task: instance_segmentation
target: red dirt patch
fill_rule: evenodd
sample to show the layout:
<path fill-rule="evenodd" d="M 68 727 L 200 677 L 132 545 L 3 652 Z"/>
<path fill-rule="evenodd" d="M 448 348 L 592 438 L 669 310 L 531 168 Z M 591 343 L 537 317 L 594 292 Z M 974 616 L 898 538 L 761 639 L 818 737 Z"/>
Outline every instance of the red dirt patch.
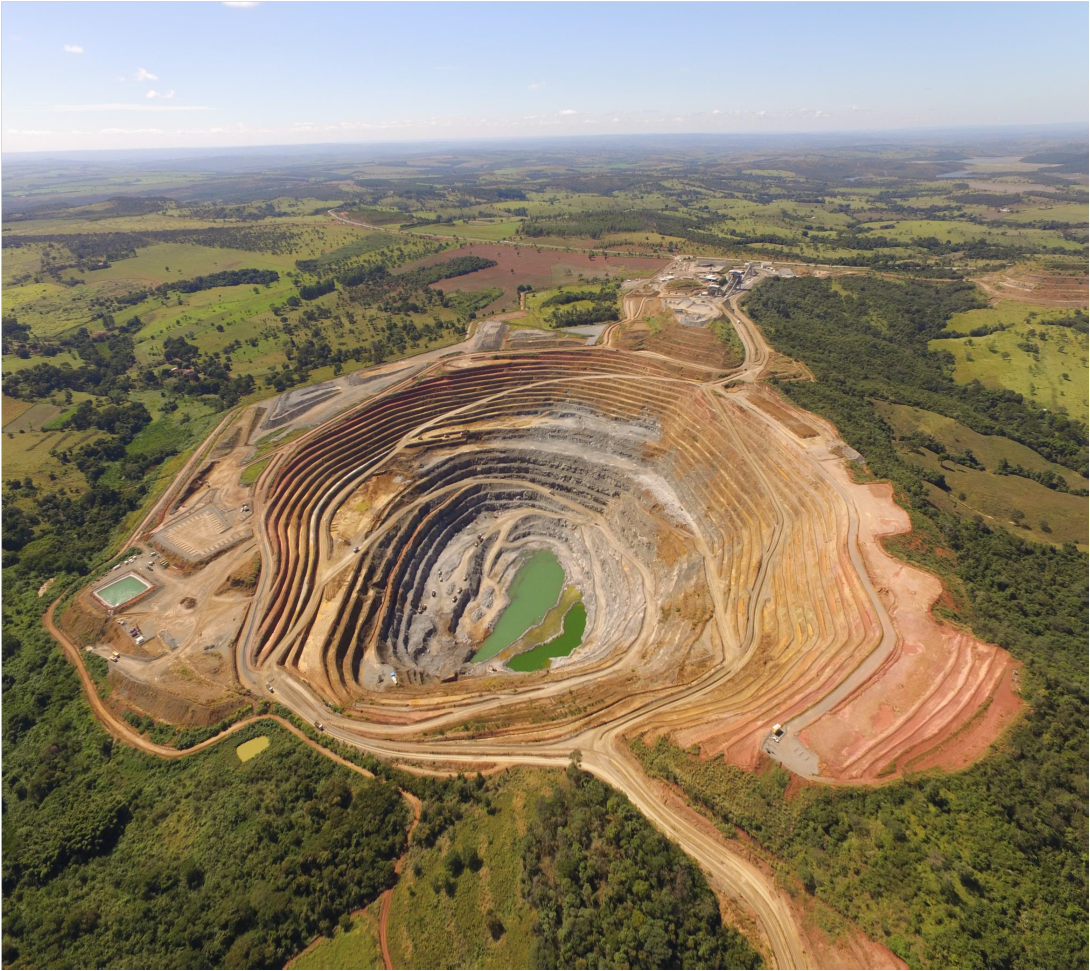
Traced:
<path fill-rule="evenodd" d="M 835 940 L 828 933 L 818 926 L 812 914 L 800 921 L 808 948 L 816 960 L 814 966 L 826 969 L 907 969 L 908 965 L 882 944 L 871 940 L 854 925 L 848 925 Z M 792 910 L 806 914 L 806 908 L 794 900 Z"/>
<path fill-rule="evenodd" d="M 518 309 L 517 286 L 528 284 L 539 289 L 566 283 L 576 283 L 580 273 L 588 277 L 601 276 L 625 276 L 656 271 L 667 265 L 667 260 L 652 258 L 592 255 L 586 253 L 536 249 L 529 245 L 518 247 L 506 244 L 477 243 L 423 258 L 406 266 L 406 271 L 447 261 L 456 257 L 472 255 L 496 261 L 497 265 L 436 284 L 443 290 L 479 290 L 491 287 L 503 287 L 504 295 L 484 309 L 490 311 Z"/>
<path fill-rule="evenodd" d="M 817 718 L 800 733 L 800 739 L 821 758 L 822 774 L 844 781 L 878 782 L 909 770 L 937 767 L 948 769 L 964 768 L 982 755 L 1019 710 L 1021 702 L 1012 686 L 1017 664 L 1006 651 L 975 639 L 972 635 L 940 624 L 931 610 L 944 590 L 936 576 L 892 558 L 881 546 L 880 537 L 909 529 L 908 517 L 893 502 L 889 484 L 852 487 L 861 513 L 859 543 L 866 566 L 899 635 L 896 646 L 875 673 L 829 712 Z M 901 522 L 886 517 L 900 513 Z"/>
<path fill-rule="evenodd" d="M 1062 272 L 1029 265 L 1025 265 L 980 278 L 976 281 L 990 294 L 1014 301 L 1059 307 L 1087 307 L 1087 295 L 1090 278 L 1085 271 Z"/>

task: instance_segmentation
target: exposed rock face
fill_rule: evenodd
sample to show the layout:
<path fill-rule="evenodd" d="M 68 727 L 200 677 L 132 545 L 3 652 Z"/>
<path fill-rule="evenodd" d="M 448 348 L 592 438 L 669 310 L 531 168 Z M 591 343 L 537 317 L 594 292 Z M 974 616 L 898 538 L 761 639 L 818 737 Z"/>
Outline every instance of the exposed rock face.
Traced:
<path fill-rule="evenodd" d="M 400 437 L 370 463 L 333 473 L 343 455 L 332 442 L 313 458 L 331 469 L 323 480 L 314 477 L 305 497 L 321 521 L 311 526 L 318 547 L 295 560 L 292 529 L 285 534 L 290 560 L 324 586 L 336 584 L 336 596 L 296 598 L 293 618 L 266 616 L 266 646 L 338 700 L 357 696 L 378 670 L 396 671 L 401 685 L 484 672 L 471 659 L 507 603 L 507 590 L 521 563 L 535 550 L 550 549 L 583 597 L 588 620 L 582 647 L 553 666 L 592 664 L 629 649 L 652 629 L 684 657 L 712 614 L 702 555 L 693 533 L 710 512 L 692 506 L 705 500 L 680 481 L 670 438 L 692 388 L 671 378 L 671 369 L 655 366 L 652 383 L 626 372 L 606 382 L 585 368 L 600 359 L 585 352 L 534 365 L 536 380 L 514 389 L 495 386 L 517 368 L 479 369 L 474 388 L 444 401 L 433 394 L 400 404 L 413 414 Z M 599 360 L 613 369 L 636 361 L 614 353 Z M 667 653 L 655 652 L 642 661 L 670 664 Z M 687 610 L 662 611 L 661 604 L 685 601 Z M 282 494 L 289 503 L 292 485 L 285 477 Z M 345 443 L 344 450 L 359 455 L 359 446 Z"/>
<path fill-rule="evenodd" d="M 807 775 L 830 770 L 845 778 L 880 777 L 896 757 L 924 765 L 1011 669 L 997 648 L 938 635 L 923 588 L 882 550 L 878 538 L 908 527 L 885 488 L 854 483 L 834 433 L 815 417 L 801 415 L 760 387 L 725 388 L 706 370 L 626 351 L 585 349 L 493 354 L 463 362 L 363 408 L 301 445 L 268 485 L 263 509 L 269 583 L 262 593 L 253 661 L 269 672 L 279 665 L 368 726 L 395 738 L 429 725 L 453 733 L 452 743 L 494 737 L 567 740 L 574 725 L 589 734 L 635 716 L 641 731 L 665 733 L 751 767 L 762 752 L 799 759 Z M 515 674 L 498 658 L 477 665 L 471 658 L 505 605 L 509 586 L 524 557 L 539 549 L 551 549 L 583 596 L 588 615 L 583 644 L 543 672 Z M 788 743 L 766 741 L 776 722 L 803 727 Z"/>

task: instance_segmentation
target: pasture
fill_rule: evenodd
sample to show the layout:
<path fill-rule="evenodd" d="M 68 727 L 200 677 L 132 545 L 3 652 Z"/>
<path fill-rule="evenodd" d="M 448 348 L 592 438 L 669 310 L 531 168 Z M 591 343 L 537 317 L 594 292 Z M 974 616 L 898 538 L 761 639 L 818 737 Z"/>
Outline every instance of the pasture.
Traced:
<path fill-rule="evenodd" d="M 1088 347 L 1087 334 L 1068 328 L 1043 325 L 1032 326 L 1024 324 L 983 337 L 932 340 L 930 349 L 949 351 L 955 359 L 954 377 L 960 384 L 978 380 L 987 387 L 1008 389 L 1020 393 L 1037 407 L 1068 414 L 1086 423 L 1090 414 Z"/>
<path fill-rule="evenodd" d="M 1073 489 L 1090 489 L 1090 480 L 1045 459 L 1028 447 L 1001 436 L 984 436 L 951 418 L 917 408 L 874 400 L 873 405 L 894 427 L 899 436 L 907 436 L 918 431 L 935 438 L 953 454 L 969 450 L 984 467 L 984 471 L 972 469 L 952 462 L 939 463 L 933 454 L 925 450 L 914 452 L 903 446 L 899 446 L 909 459 L 943 473 L 951 491 L 931 490 L 933 500 L 963 515 L 979 514 L 1040 542 L 1073 542 L 1085 544 L 1090 521 L 1085 497 L 1057 492 L 1027 478 L 1011 475 L 999 475 L 994 472 L 1001 460 L 1037 472 L 1050 472 L 1060 477 Z M 1025 513 L 1022 527 L 1013 526 L 1012 513 L 1019 510 Z M 1049 526 L 1049 533 L 1040 528 L 1042 520 Z"/>

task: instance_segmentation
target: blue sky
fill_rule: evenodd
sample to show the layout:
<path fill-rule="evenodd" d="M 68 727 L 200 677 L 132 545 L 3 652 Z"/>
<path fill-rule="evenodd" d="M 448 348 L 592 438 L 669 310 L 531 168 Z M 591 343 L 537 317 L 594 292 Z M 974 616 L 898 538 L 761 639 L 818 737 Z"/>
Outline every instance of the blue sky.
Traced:
<path fill-rule="evenodd" d="M 1087 3 L 668 3 L 75 3 L 5 2 L 2 26 L 2 127 L 4 151 L 319 143 L 617 133 L 835 131 L 947 126 L 1085 122 L 1088 115 Z"/>

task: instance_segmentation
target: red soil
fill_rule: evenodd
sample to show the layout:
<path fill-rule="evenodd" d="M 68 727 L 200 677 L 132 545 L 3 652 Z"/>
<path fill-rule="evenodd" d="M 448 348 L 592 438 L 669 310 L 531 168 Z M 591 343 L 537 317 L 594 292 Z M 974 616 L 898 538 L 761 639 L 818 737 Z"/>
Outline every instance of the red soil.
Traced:
<path fill-rule="evenodd" d="M 536 251 L 532 245 L 516 246 L 494 243 L 478 243 L 426 257 L 407 265 L 407 270 L 434 265 L 457 257 L 472 255 L 496 261 L 497 265 L 449 280 L 442 281 L 435 286 L 444 290 L 478 290 L 494 287 L 504 287 L 504 295 L 486 307 L 486 311 L 518 309 L 517 286 L 528 284 L 539 289 L 565 283 L 577 283 L 580 272 L 588 277 L 601 276 L 625 276 L 656 271 L 664 267 L 668 261 L 656 258 L 591 255 L 586 253 L 551 250 Z"/>
<path fill-rule="evenodd" d="M 815 958 L 815 966 L 825 969 L 908 969 L 907 965 L 885 946 L 868 938 L 856 927 L 849 924 L 835 940 L 812 919 L 800 920 L 808 947 Z M 805 913 L 805 907 L 795 907 L 796 912 Z"/>
<path fill-rule="evenodd" d="M 1021 703 L 1011 684 L 1018 665 L 1003 649 L 976 640 L 971 634 L 939 624 L 930 609 L 944 591 L 937 577 L 892 558 L 878 541 L 881 536 L 905 531 L 909 525 L 907 515 L 892 503 L 890 486 L 884 485 L 854 486 L 861 512 L 859 540 L 867 570 L 886 606 L 899 636 L 898 644 L 875 674 L 834 708 L 804 729 L 800 739 L 820 757 L 823 775 L 846 781 L 875 782 L 905 771 L 934 767 L 950 770 L 963 768 L 981 756 L 1019 709 Z M 895 509 L 903 522 L 896 523 Z"/>

